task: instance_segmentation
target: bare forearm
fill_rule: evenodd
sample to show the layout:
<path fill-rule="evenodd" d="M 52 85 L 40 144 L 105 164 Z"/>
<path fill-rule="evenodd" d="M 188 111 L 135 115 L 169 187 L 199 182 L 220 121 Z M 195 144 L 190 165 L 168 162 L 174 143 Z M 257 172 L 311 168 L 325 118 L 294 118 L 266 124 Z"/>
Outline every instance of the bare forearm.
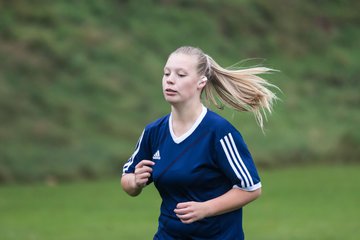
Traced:
<path fill-rule="evenodd" d="M 153 161 L 147 160 L 142 160 L 135 166 L 135 170 L 134 173 L 130 173 L 123 175 L 121 179 L 121 183 L 123 190 L 129 194 L 131 196 L 135 196 L 139 195 L 148 182 L 152 172 L 152 167 L 155 163 Z"/>
<path fill-rule="evenodd" d="M 204 218 L 209 217 L 215 216 L 236 210 L 244 206 L 255 199 L 260 196 L 261 192 L 261 188 L 250 192 L 235 188 L 233 188 L 226 193 L 216 198 L 209 200 L 205 202 L 194 202 L 194 201 L 178 203 L 174 211 L 179 219 L 184 223 L 187 224 L 197 221 Z"/>
<path fill-rule="evenodd" d="M 133 174 L 129 173 L 131 174 L 126 174 L 122 176 L 121 181 L 121 183 L 123 190 L 131 196 L 136 196 L 140 194 L 142 190 L 142 187 L 138 187 L 140 186 L 136 185 L 135 178 L 135 174 Z"/>
<path fill-rule="evenodd" d="M 216 198 L 203 202 L 206 204 L 208 211 L 207 217 L 215 216 L 236 210 L 244 206 L 257 198 L 261 195 L 261 188 L 258 189 L 254 191 L 247 191 L 235 188 L 232 189 L 226 193 Z"/>

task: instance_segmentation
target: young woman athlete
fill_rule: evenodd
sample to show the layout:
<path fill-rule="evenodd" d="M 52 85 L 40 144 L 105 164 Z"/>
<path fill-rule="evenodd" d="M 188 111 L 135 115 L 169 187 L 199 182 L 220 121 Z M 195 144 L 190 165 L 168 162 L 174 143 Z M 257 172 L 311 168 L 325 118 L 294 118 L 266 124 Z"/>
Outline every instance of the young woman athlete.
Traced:
<path fill-rule="evenodd" d="M 135 151 L 123 168 L 123 174 L 121 182 L 124 191 L 133 196 L 139 195 L 144 187 L 153 182 L 159 192 L 162 199 L 158 230 L 153 239 L 167 240 L 172 239 L 208 239 L 231 240 L 244 239 L 242 224 L 242 207 L 259 197 L 261 193 L 261 182 L 250 153 L 240 133 L 227 120 L 203 106 L 201 98 L 203 92 L 206 99 L 219 106 L 219 102 L 240 111 L 252 111 L 261 127 L 264 125 L 261 112 L 265 109 L 271 111 L 273 100 L 277 97 L 269 89 L 270 84 L 266 80 L 256 75 L 272 71 L 268 68 L 259 67 L 236 70 L 225 69 L 219 65 L 199 48 L 185 46 L 177 49 L 170 55 L 166 63 L 162 83 L 164 98 L 171 106 L 171 113 L 147 125 L 141 135 L 136 147 Z"/>

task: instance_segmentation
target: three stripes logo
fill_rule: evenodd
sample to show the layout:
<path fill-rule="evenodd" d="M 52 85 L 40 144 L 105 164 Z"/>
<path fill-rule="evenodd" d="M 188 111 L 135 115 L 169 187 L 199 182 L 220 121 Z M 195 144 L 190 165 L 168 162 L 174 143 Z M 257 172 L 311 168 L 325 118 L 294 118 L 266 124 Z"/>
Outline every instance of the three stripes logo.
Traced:
<path fill-rule="evenodd" d="M 160 160 L 161 159 L 160 155 L 160 151 L 158 149 L 154 155 L 153 155 L 152 159 L 155 160 Z"/>
<path fill-rule="evenodd" d="M 252 178 L 238 150 L 232 135 L 233 134 L 229 133 L 220 140 L 223 149 L 229 163 L 234 172 L 240 181 L 243 188 L 249 187 L 254 185 L 254 183 Z"/>

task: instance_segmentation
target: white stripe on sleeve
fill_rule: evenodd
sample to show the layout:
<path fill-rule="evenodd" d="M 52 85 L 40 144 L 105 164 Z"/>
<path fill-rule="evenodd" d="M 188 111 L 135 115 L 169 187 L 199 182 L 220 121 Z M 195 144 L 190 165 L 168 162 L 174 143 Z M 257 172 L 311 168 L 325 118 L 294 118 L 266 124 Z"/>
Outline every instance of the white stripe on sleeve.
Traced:
<path fill-rule="evenodd" d="M 237 177 L 241 180 L 241 186 L 245 188 L 244 183 L 240 174 L 234 165 L 234 164 L 231 157 L 230 156 L 228 151 L 226 147 L 223 139 L 220 140 L 220 141 L 227 158 L 228 161 Z"/>
<path fill-rule="evenodd" d="M 135 157 L 139 151 L 140 150 L 140 146 L 142 141 L 145 130 L 144 130 L 141 135 L 139 139 L 135 150 L 131 157 L 129 159 L 127 163 L 125 164 L 124 165 L 123 169 L 123 173 L 125 173 L 133 163 Z"/>
<path fill-rule="evenodd" d="M 240 181 L 241 183 L 241 187 L 244 188 L 248 188 L 254 185 L 253 180 L 246 167 L 239 153 L 231 133 L 227 134 L 224 138 L 220 140 L 221 144 L 226 156 L 229 163 L 232 169 Z"/>
<path fill-rule="evenodd" d="M 239 153 L 236 146 L 232 136 L 230 132 L 229 134 L 229 137 L 233 147 L 234 147 L 235 152 L 238 160 L 240 161 L 241 165 L 243 168 L 250 182 L 250 185 L 247 186 L 250 186 L 254 185 L 254 184 L 253 180 L 248 170 Z"/>

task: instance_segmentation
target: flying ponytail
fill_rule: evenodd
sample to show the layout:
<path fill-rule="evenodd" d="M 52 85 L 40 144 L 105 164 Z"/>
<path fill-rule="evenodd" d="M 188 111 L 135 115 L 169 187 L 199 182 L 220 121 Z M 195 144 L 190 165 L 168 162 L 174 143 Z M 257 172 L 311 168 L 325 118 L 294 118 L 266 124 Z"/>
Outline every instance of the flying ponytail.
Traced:
<path fill-rule="evenodd" d="M 266 117 L 266 110 L 271 114 L 273 102 L 278 98 L 276 96 L 269 88 L 273 87 L 278 88 L 257 75 L 276 71 L 272 69 L 264 67 L 256 67 L 240 69 L 226 69 L 221 66 L 212 58 L 203 52 L 201 49 L 189 46 L 185 46 L 177 49 L 174 53 L 182 53 L 192 55 L 197 55 L 199 60 L 198 67 L 198 73 L 207 77 L 208 81 L 203 90 L 206 100 L 221 109 L 224 105 L 238 111 L 249 111 L 253 113 L 259 126 L 263 129 L 263 118 Z"/>

